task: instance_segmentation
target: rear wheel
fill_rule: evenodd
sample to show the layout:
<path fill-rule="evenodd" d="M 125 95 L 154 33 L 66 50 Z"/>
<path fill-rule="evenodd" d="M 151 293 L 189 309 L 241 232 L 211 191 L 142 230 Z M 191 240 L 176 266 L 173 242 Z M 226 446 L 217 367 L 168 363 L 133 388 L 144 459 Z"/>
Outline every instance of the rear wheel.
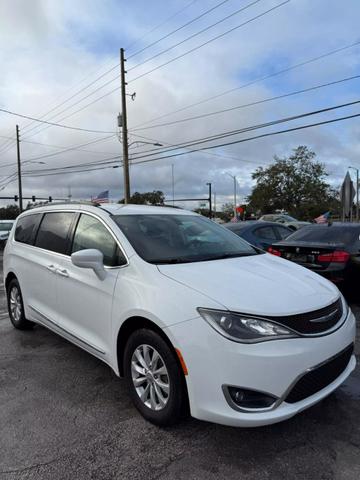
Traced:
<path fill-rule="evenodd" d="M 7 299 L 9 316 L 12 323 L 14 327 L 21 330 L 25 330 L 33 328 L 34 323 L 26 319 L 25 316 L 22 296 L 20 286 L 16 278 L 12 279 L 7 288 Z"/>
<path fill-rule="evenodd" d="M 172 425 L 178 422 L 185 412 L 186 400 L 186 393 L 184 377 L 174 352 L 162 337 L 154 331 L 147 329 L 140 329 L 131 335 L 127 343 L 124 354 L 124 367 L 126 380 L 131 397 L 136 407 L 143 416 L 152 423 L 162 426 Z"/>

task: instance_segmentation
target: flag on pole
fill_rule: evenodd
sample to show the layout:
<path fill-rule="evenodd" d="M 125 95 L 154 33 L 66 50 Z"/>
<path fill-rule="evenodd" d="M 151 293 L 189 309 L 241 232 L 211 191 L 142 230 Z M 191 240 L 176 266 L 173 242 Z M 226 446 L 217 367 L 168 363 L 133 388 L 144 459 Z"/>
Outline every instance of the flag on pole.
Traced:
<path fill-rule="evenodd" d="M 91 197 L 91 201 L 95 203 L 109 203 L 109 190 L 99 193 L 96 197 Z"/>
<path fill-rule="evenodd" d="M 315 223 L 320 224 L 324 224 L 328 222 L 330 218 L 331 214 L 329 211 L 325 213 L 314 219 Z"/>

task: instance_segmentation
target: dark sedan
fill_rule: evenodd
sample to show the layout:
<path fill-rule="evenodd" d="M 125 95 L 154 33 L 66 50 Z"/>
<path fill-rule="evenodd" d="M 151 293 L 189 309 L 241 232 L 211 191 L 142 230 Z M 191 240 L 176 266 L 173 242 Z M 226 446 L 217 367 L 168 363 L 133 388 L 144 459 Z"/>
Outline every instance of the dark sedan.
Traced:
<path fill-rule="evenodd" d="M 294 231 L 286 227 L 273 222 L 259 221 L 240 221 L 242 222 L 230 223 L 223 225 L 244 239 L 249 243 L 259 248 L 267 250 L 272 244 L 289 236 Z"/>
<path fill-rule="evenodd" d="M 360 273 L 360 224 L 352 223 L 332 223 L 334 224 L 317 225 L 313 225 L 305 227 L 289 236 L 286 240 L 275 243 L 267 250 L 273 254 L 279 256 L 297 263 L 327 277 L 335 282 L 349 279 Z"/>

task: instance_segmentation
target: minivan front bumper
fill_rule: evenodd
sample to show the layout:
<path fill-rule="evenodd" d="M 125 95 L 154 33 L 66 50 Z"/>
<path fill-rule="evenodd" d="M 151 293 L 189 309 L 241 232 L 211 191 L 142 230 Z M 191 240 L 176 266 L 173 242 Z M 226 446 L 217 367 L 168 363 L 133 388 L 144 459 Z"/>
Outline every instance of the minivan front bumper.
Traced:
<path fill-rule="evenodd" d="M 347 318 L 340 328 L 328 335 L 268 341 L 254 344 L 243 344 L 231 341 L 223 337 L 209 326 L 201 317 L 169 327 L 165 329 L 174 346 L 180 350 L 187 367 L 188 373 L 186 377 L 191 413 L 195 418 L 231 426 L 254 427 L 279 422 L 289 418 L 320 401 L 341 385 L 354 369 L 356 364 L 356 356 L 352 355 L 346 367 L 338 377 L 319 391 L 295 403 L 288 403 L 284 400 L 294 384 L 308 371 L 328 361 L 354 343 L 356 331 L 355 318 L 350 309 Z M 226 394 L 226 386 L 236 386 L 251 390 L 268 393 L 277 399 L 273 406 L 260 410 L 244 411 L 237 409 Z"/>

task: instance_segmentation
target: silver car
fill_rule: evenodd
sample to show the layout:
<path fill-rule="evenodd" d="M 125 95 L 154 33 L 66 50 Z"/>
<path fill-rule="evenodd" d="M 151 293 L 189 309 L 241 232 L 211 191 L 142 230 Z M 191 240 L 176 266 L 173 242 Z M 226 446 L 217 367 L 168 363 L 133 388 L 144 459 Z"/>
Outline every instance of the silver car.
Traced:
<path fill-rule="evenodd" d="M 259 218 L 259 220 L 263 221 L 280 223 L 281 224 L 289 228 L 294 231 L 299 229 L 305 226 L 310 224 L 310 222 L 302 221 L 300 221 L 286 214 L 266 214 Z"/>

